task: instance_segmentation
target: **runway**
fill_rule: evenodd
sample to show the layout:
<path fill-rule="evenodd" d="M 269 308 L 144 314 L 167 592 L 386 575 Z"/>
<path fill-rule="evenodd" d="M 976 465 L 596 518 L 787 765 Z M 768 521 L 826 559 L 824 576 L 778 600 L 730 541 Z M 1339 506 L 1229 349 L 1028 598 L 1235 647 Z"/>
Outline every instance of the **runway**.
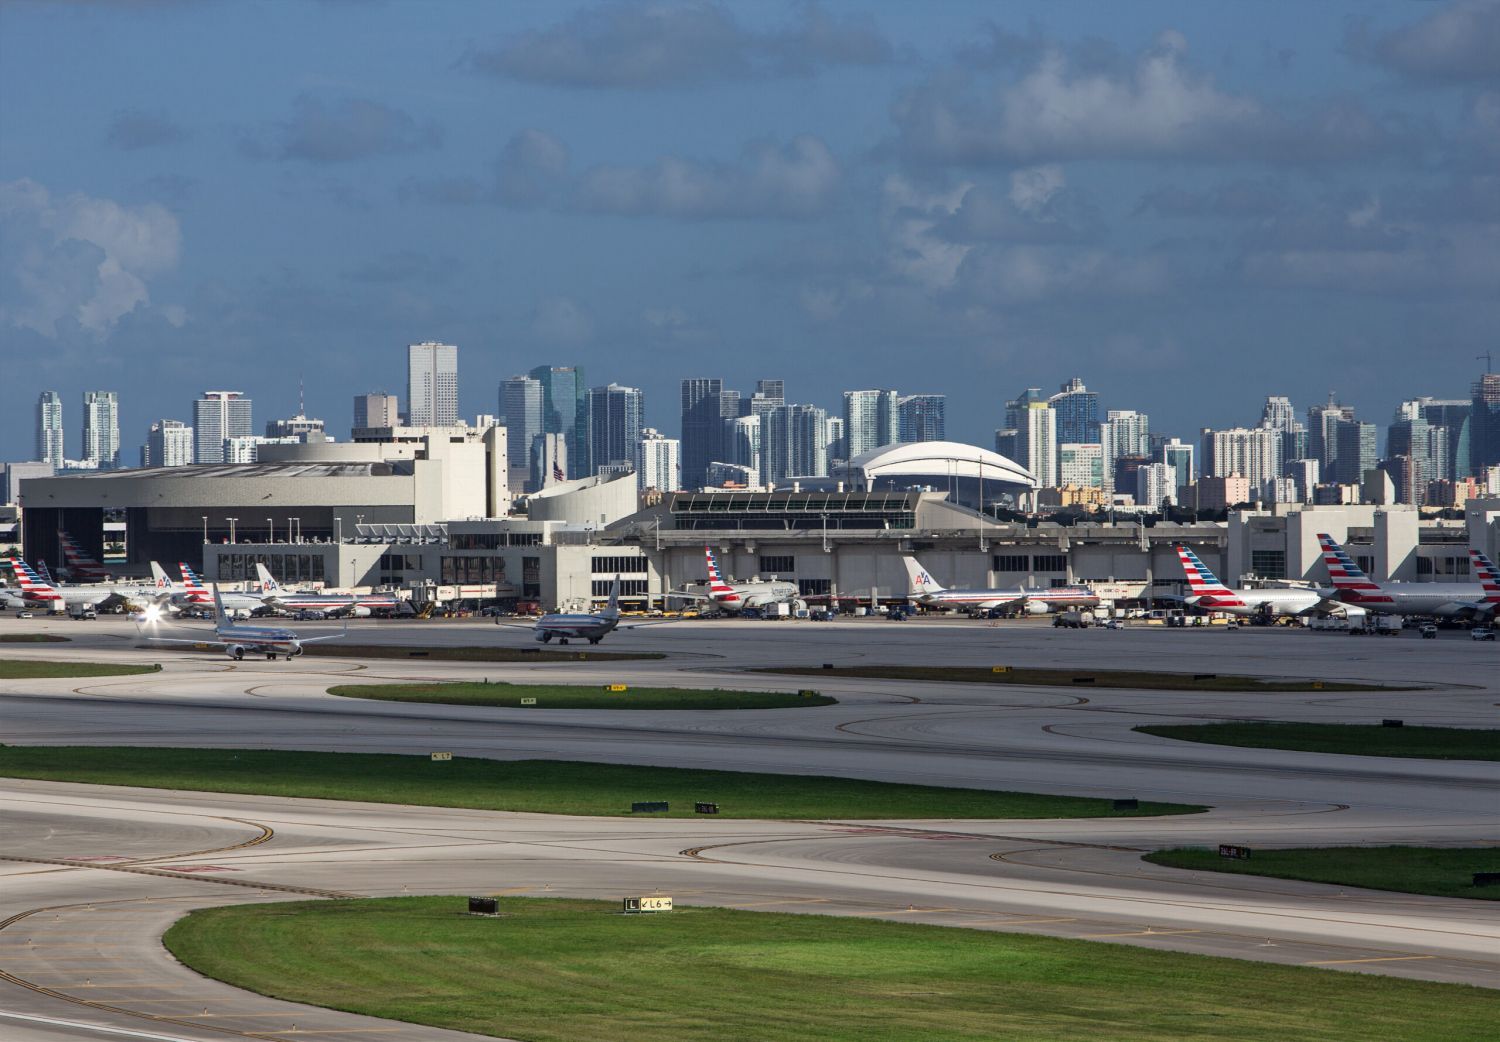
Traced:
<path fill-rule="evenodd" d="M 1207 815 L 1098 821 L 775 822 L 572 818 L 3 780 L 6 856 L 0 864 L 0 1033 L 19 1038 L 95 1037 L 2 1017 L 6 1011 L 188 1038 L 295 1038 L 315 1029 L 354 1039 L 460 1037 L 265 1000 L 196 977 L 167 958 L 157 938 L 187 907 L 288 898 L 289 894 L 522 893 L 615 897 L 660 889 L 683 902 L 852 915 L 1036 933 L 1417 978 L 1500 986 L 1500 905 L 1158 868 L 1138 860 L 1143 851 L 1175 845 L 1475 844 L 1500 842 L 1500 774 L 1492 763 L 1330 756 L 1182 743 L 1131 732 L 1137 723 L 1259 719 L 1497 726 L 1497 647 L 1458 639 L 1429 641 L 1262 630 L 1057 631 L 1035 622 L 685 623 L 615 634 L 606 647 L 666 652 L 656 661 L 524 665 L 322 658 L 270 663 L 136 648 L 119 623 L 35 622 L 76 640 L 73 644 L 4 647 L 3 656 L 163 662 L 160 675 L 56 681 L 0 681 L 5 742 L 281 748 L 654 763 L 1212 804 Z M 840 698 L 837 706 L 764 711 L 646 712 L 499 710 L 338 699 L 323 693 L 334 682 L 478 678 L 819 690 Z M 1136 668 L 1423 683 L 1422 691 L 1199 693 L 917 683 L 744 674 L 746 666 L 821 662 Z M 477 622 L 355 624 L 352 640 L 525 646 L 527 636 Z"/>

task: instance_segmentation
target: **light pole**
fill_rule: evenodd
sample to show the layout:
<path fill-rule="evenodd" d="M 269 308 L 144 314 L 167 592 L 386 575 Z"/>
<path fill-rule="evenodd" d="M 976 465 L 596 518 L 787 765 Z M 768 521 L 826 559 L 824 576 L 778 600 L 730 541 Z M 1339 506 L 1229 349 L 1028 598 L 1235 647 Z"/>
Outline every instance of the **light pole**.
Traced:
<path fill-rule="evenodd" d="M 237 543 L 235 526 L 238 518 L 232 517 L 225 517 L 230 526 L 230 543 L 233 544 Z"/>
<path fill-rule="evenodd" d="M 822 548 L 825 553 L 831 552 L 828 539 L 828 513 L 823 511 L 820 515 L 822 523 Z"/>
<path fill-rule="evenodd" d="M 274 523 L 273 518 L 269 517 L 267 518 L 268 526 L 268 538 L 267 540 L 268 544 L 274 542 Z"/>
<path fill-rule="evenodd" d="M 207 515 L 202 515 L 203 531 L 203 538 L 202 540 L 204 544 L 208 544 L 208 521 L 209 519 Z"/>
<path fill-rule="evenodd" d="M 301 543 L 300 530 L 300 518 L 291 516 L 288 520 L 288 533 L 289 541 Z M 292 529 L 295 524 L 295 531 Z"/>
<path fill-rule="evenodd" d="M 335 517 L 336 529 L 336 541 L 338 544 L 342 544 L 342 515 Z"/>

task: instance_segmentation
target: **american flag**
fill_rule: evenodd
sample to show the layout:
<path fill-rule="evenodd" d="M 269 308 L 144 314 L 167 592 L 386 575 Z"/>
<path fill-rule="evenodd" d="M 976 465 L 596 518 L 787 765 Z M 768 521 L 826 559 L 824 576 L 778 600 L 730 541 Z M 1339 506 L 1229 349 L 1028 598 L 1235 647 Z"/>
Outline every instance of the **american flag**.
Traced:
<path fill-rule="evenodd" d="M 565 480 L 565 476 L 557 461 L 554 459 L 552 469 L 553 481 L 561 482 Z"/>

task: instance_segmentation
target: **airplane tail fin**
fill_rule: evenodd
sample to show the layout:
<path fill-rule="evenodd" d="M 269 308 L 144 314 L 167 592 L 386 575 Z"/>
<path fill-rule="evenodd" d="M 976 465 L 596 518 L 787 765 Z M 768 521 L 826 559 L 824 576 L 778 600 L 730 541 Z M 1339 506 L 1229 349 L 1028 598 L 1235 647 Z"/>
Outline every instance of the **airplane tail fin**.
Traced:
<path fill-rule="evenodd" d="M 1324 561 L 1334 587 L 1339 590 L 1376 589 L 1375 585 L 1348 552 L 1327 533 L 1319 533 L 1318 537 Z"/>
<path fill-rule="evenodd" d="M 258 576 L 262 585 L 263 592 L 267 594 L 275 594 L 281 592 L 280 586 L 263 563 L 257 563 L 256 566 Z"/>
<path fill-rule="evenodd" d="M 59 595 L 54 585 L 48 580 L 43 578 L 20 558 L 11 558 L 12 567 L 22 593 L 35 599 L 56 599 Z"/>
<path fill-rule="evenodd" d="M 716 559 L 711 548 L 706 545 L 704 549 L 706 559 L 708 580 L 710 593 L 715 595 L 732 593 L 732 588 L 723 578 L 719 570 Z"/>
<path fill-rule="evenodd" d="M 1184 571 L 1191 594 L 1200 595 L 1227 592 L 1227 589 L 1214 573 L 1205 565 L 1194 551 L 1186 545 L 1178 544 L 1176 549 Z"/>
<path fill-rule="evenodd" d="M 44 560 L 39 559 L 37 568 L 33 574 L 39 580 L 49 586 L 55 585 L 55 581 L 51 575 L 47 565 Z"/>
<path fill-rule="evenodd" d="M 223 624 L 229 621 L 218 585 L 215 583 L 212 587 L 216 616 L 216 624 Z"/>
<path fill-rule="evenodd" d="M 1478 577 L 1485 595 L 1481 602 L 1493 613 L 1500 605 L 1500 571 L 1484 552 L 1471 548 L 1470 552 L 1475 572 Z"/>
<path fill-rule="evenodd" d="M 617 620 L 620 616 L 619 597 L 621 582 L 620 576 L 617 574 L 611 585 L 607 605 L 602 613 L 604 617 Z"/>
<path fill-rule="evenodd" d="M 184 584 L 185 590 L 189 593 L 207 593 L 200 578 L 194 570 L 184 562 L 179 562 L 179 568 Z"/>
<path fill-rule="evenodd" d="M 936 581 L 925 568 L 921 566 L 914 557 L 903 555 L 901 559 L 908 573 L 910 586 L 910 593 L 917 596 L 941 593 L 946 589 Z"/>
<path fill-rule="evenodd" d="M 150 563 L 153 579 L 153 586 L 159 592 L 170 590 L 172 583 L 168 575 L 159 563 L 153 560 Z"/>

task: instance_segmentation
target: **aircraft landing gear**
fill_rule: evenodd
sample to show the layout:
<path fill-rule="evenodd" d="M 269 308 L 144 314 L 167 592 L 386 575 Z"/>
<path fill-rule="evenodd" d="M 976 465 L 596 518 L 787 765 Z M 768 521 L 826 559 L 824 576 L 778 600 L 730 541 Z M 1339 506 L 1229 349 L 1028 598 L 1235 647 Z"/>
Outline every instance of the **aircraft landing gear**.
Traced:
<path fill-rule="evenodd" d="M 559 643 L 563 645 L 567 645 L 569 643 L 569 639 L 566 637 L 559 637 Z"/>
<path fill-rule="evenodd" d="M 266 659 L 270 661 L 274 661 L 277 656 L 272 652 L 266 652 Z"/>
<path fill-rule="evenodd" d="M 597 637 L 588 638 L 591 645 L 596 645 L 600 643 L 601 638 Z"/>

